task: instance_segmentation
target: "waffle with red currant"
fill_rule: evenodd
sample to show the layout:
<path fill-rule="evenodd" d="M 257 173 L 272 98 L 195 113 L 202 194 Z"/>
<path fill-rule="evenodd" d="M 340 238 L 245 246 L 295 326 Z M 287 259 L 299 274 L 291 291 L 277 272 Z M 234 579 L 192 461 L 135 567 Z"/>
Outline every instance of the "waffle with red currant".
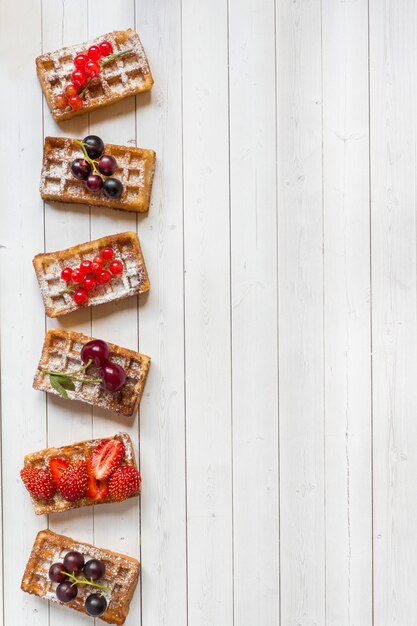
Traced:
<path fill-rule="evenodd" d="M 28 454 L 24 459 L 24 466 L 21 471 L 21 478 L 32 499 L 36 515 L 57 513 L 81 507 L 121 501 L 137 496 L 140 492 L 141 478 L 136 463 L 132 441 L 127 433 L 118 433 L 115 437 L 87 440 L 56 448 L 52 447 Z"/>
<path fill-rule="evenodd" d="M 40 192 L 43 199 L 56 202 L 74 203 L 105 207 L 135 212 L 147 212 L 149 207 L 156 157 L 154 150 L 103 143 L 101 138 L 91 135 L 82 140 L 60 137 L 45 137 L 43 163 L 40 186 Z"/>
<path fill-rule="evenodd" d="M 47 331 L 45 338 L 40 361 L 34 377 L 33 388 L 64 397 L 66 399 L 77 400 L 130 417 L 137 411 L 142 395 L 151 360 L 148 356 L 101 340 L 88 337 L 82 333 L 56 328 Z"/>
<path fill-rule="evenodd" d="M 129 96 L 151 90 L 153 83 L 153 79 L 146 56 L 138 34 L 131 29 L 124 31 L 114 31 L 83 44 L 67 47 L 41 55 L 36 60 L 37 73 L 45 96 L 54 119 L 59 121 L 109 105 Z"/>
<path fill-rule="evenodd" d="M 94 546 L 45 529 L 37 534 L 21 583 L 21 589 L 25 592 L 76 610 L 92 617 L 97 617 L 109 624 L 123 625 L 129 612 L 130 603 L 138 581 L 141 563 L 132 557 Z"/>
<path fill-rule="evenodd" d="M 83 306 L 93 306 L 147 292 L 150 285 L 138 237 L 133 231 L 105 237 L 56 252 L 37 254 L 32 261 L 39 284 L 47 315 L 52 318 L 72 312 Z"/>

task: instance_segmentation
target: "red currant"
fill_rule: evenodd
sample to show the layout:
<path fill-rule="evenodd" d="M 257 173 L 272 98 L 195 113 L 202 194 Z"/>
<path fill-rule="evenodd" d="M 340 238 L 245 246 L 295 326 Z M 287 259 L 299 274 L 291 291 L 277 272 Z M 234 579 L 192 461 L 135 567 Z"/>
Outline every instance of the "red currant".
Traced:
<path fill-rule="evenodd" d="M 70 282 L 72 278 L 72 269 L 70 268 L 64 268 L 61 273 L 61 278 L 66 282 Z"/>
<path fill-rule="evenodd" d="M 71 83 L 65 87 L 65 93 L 68 98 L 73 97 L 78 95 L 78 88 L 73 84 Z"/>
<path fill-rule="evenodd" d="M 101 52 L 99 46 L 95 45 L 93 45 L 88 49 L 87 54 L 88 58 L 94 61 L 95 61 L 99 60 L 101 56 Z"/>
<path fill-rule="evenodd" d="M 85 68 L 85 73 L 87 77 L 92 78 L 97 77 L 100 73 L 100 67 L 98 63 L 92 60 L 89 60 L 86 64 L 84 70 Z"/>
<path fill-rule="evenodd" d="M 92 272 L 92 265 L 93 265 L 92 261 L 88 260 L 83 260 L 80 265 L 80 269 L 85 273 L 83 274 L 88 274 Z"/>
<path fill-rule="evenodd" d="M 113 260 L 110 264 L 109 268 L 112 274 L 115 275 L 119 275 L 123 273 L 123 263 L 119 260 Z"/>
<path fill-rule="evenodd" d="M 111 43 L 107 41 L 103 41 L 99 46 L 102 56 L 108 56 L 113 53 L 113 48 Z"/>
<path fill-rule="evenodd" d="M 102 269 L 102 263 L 99 263 L 93 262 L 92 267 L 92 273 L 94 274 L 98 274 Z"/>
<path fill-rule="evenodd" d="M 86 54 L 80 53 L 82 54 L 78 54 L 74 59 L 74 64 L 76 68 L 82 70 L 88 60 L 88 56 Z"/>
<path fill-rule="evenodd" d="M 55 97 L 55 105 L 57 108 L 62 110 L 65 109 L 68 104 L 68 101 L 65 95 L 64 94 L 60 94 Z"/>
<path fill-rule="evenodd" d="M 96 289 L 97 283 L 95 279 L 91 277 L 88 277 L 83 280 L 82 285 L 83 289 L 87 292 L 90 292 Z"/>
<path fill-rule="evenodd" d="M 77 283 L 81 283 L 84 280 L 85 276 L 84 272 L 80 269 L 82 268 L 77 268 L 72 271 L 72 278 L 73 282 Z"/>
<path fill-rule="evenodd" d="M 99 264 L 100 266 L 103 265 L 104 261 L 104 259 L 99 255 L 98 255 L 94 257 L 93 262 Z"/>
<path fill-rule="evenodd" d="M 77 87 L 81 88 L 85 86 L 87 82 L 87 78 L 85 73 L 82 71 L 78 69 L 77 69 L 72 72 L 72 78 L 73 84 Z"/>
<path fill-rule="evenodd" d="M 106 284 L 110 282 L 112 278 L 112 277 L 111 273 L 107 270 L 103 270 L 98 274 L 97 278 L 99 283 L 102 284 Z"/>
<path fill-rule="evenodd" d="M 85 303 L 88 299 L 88 295 L 86 291 L 84 289 L 80 289 L 76 291 L 75 291 L 73 295 L 73 298 L 76 304 L 81 305 Z"/>
<path fill-rule="evenodd" d="M 105 260 L 110 260 L 112 259 L 114 255 L 113 250 L 111 247 L 107 247 L 102 249 L 100 256 Z"/>
<path fill-rule="evenodd" d="M 74 96 L 70 98 L 69 98 L 68 102 L 72 109 L 76 111 L 82 108 L 83 104 L 83 100 L 78 96 Z"/>

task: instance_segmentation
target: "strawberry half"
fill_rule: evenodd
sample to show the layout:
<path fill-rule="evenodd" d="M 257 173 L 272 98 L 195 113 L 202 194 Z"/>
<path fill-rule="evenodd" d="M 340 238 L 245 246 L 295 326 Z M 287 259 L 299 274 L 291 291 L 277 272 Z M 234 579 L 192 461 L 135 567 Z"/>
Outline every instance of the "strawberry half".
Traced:
<path fill-rule="evenodd" d="M 49 468 L 54 482 L 57 487 L 59 487 L 62 475 L 69 466 L 69 462 L 59 458 L 52 458 L 49 463 Z"/>
<path fill-rule="evenodd" d="M 133 466 L 126 465 L 118 468 L 115 471 L 111 476 L 109 480 L 109 493 L 111 498 L 116 501 L 121 501 L 139 493 L 141 484 L 141 476 L 137 469 Z"/>
<path fill-rule="evenodd" d="M 99 444 L 92 454 L 91 467 L 92 475 L 98 480 L 103 480 L 109 477 L 116 469 L 120 464 L 124 456 L 125 449 L 123 443 L 117 439 L 111 439 L 109 440 L 105 440 Z"/>
<path fill-rule="evenodd" d="M 88 457 L 86 461 L 87 477 L 87 489 L 85 493 L 86 497 L 98 501 L 106 499 L 108 496 L 109 489 L 108 488 L 108 482 L 106 479 L 98 481 L 92 474 L 92 457 Z"/>
<path fill-rule="evenodd" d="M 59 490 L 62 496 L 68 501 L 73 502 L 81 498 L 85 493 L 87 486 L 87 479 L 86 462 L 83 460 L 74 461 L 63 473 L 59 485 Z"/>
<path fill-rule="evenodd" d="M 21 478 L 32 497 L 36 499 L 48 499 L 53 497 L 56 491 L 56 487 L 49 471 L 38 468 L 28 467 L 24 467 L 20 473 Z"/>

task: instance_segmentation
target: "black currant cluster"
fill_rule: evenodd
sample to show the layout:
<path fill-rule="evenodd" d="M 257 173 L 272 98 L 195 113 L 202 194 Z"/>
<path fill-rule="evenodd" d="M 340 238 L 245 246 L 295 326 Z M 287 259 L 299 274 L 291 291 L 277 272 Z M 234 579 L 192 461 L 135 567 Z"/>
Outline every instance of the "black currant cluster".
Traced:
<path fill-rule="evenodd" d="M 117 171 L 117 161 L 113 156 L 104 154 L 104 143 L 99 136 L 91 135 L 86 137 L 81 141 L 75 140 L 81 147 L 84 153 L 84 158 L 78 158 L 73 161 L 71 165 L 71 172 L 76 178 L 85 182 L 86 188 L 93 192 L 98 192 L 102 190 L 105 196 L 110 199 L 116 199 L 120 197 L 123 191 L 123 185 L 118 179 L 111 177 Z"/>

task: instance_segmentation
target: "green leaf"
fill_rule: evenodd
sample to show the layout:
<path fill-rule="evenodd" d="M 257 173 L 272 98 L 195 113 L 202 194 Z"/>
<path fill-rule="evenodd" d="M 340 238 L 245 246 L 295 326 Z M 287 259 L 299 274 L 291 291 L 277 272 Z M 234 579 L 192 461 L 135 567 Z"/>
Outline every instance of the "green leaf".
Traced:
<path fill-rule="evenodd" d="M 60 379 L 61 377 L 54 375 L 50 375 L 49 377 L 51 386 L 60 394 L 63 398 L 68 399 L 68 395 L 66 390 L 64 386 L 61 384 Z"/>
<path fill-rule="evenodd" d="M 68 376 L 64 374 L 54 374 L 53 376 L 58 379 L 58 381 L 60 384 L 64 389 L 74 391 L 75 389 L 75 385 L 72 379 Z"/>

